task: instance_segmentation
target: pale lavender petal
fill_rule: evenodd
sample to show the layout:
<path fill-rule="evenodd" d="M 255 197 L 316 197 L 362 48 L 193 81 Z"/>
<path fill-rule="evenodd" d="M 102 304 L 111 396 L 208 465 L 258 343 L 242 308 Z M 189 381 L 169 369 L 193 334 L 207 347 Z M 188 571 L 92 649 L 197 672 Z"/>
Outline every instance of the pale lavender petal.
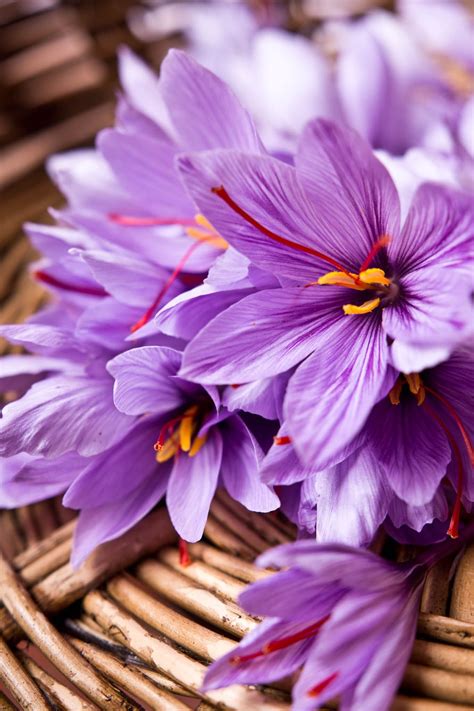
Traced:
<path fill-rule="evenodd" d="M 106 374 L 103 378 L 55 376 L 34 384 L 22 398 L 5 406 L 0 420 L 1 454 L 6 456 L 23 451 L 32 454 L 40 454 L 46 457 L 56 457 L 73 450 L 84 456 L 91 456 L 102 451 L 121 439 L 128 431 L 133 421 L 114 407 L 112 398 L 113 382 L 111 377 Z"/>
<path fill-rule="evenodd" d="M 30 458 L 26 459 L 27 455 L 16 455 L 15 459 L 23 458 L 23 465 L 18 461 L 20 465 L 14 475 L 0 483 L 0 507 L 15 508 L 47 499 L 63 492 L 87 464 L 87 459 L 71 453 L 55 459 Z"/>
<path fill-rule="evenodd" d="M 160 87 L 180 143 L 187 150 L 204 150 L 212 148 L 236 148 L 246 151 L 259 153 L 264 150 L 250 114 L 243 108 L 229 87 L 213 73 L 201 66 L 187 54 L 181 51 L 171 50 L 161 66 Z"/>
<path fill-rule="evenodd" d="M 157 346 L 144 346 L 144 347 L 132 349 L 117 356 L 107 364 L 107 370 L 115 378 L 114 391 L 114 404 L 120 411 L 130 415 L 140 415 L 148 413 L 165 414 L 174 410 L 185 403 L 183 394 L 173 379 L 179 369 L 181 361 L 181 354 L 171 349 Z"/>
<path fill-rule="evenodd" d="M 202 536 L 207 519 L 211 502 L 215 492 L 221 464 L 223 445 L 221 436 L 215 427 L 210 433 L 204 445 L 195 457 L 191 457 L 182 452 L 175 460 L 167 491 L 167 505 L 172 522 L 180 536 L 188 541 L 194 542 L 199 540 Z"/>
<path fill-rule="evenodd" d="M 284 408 L 289 431 L 298 454 L 303 461 L 312 462 L 316 470 L 323 468 L 319 465 L 347 445 L 361 430 L 374 404 L 389 391 L 397 375 L 387 372 L 388 348 L 385 335 L 380 325 L 379 314 L 341 316 L 332 328 L 328 328 L 326 338 L 320 341 L 314 352 L 296 371 L 289 383 Z"/>
<path fill-rule="evenodd" d="M 259 445 L 246 425 L 237 415 L 228 418 L 221 426 L 220 430 L 223 440 L 223 447 L 221 467 L 221 473 L 223 484 L 230 496 L 242 504 L 251 511 L 266 512 L 279 508 L 279 498 L 270 487 L 260 481 L 259 474 L 259 465 L 263 455 Z"/>

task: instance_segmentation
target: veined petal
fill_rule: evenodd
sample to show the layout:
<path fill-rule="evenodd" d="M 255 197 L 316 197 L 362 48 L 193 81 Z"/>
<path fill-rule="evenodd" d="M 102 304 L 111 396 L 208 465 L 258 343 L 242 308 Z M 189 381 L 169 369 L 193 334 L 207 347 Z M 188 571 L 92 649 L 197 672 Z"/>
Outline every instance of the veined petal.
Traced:
<path fill-rule="evenodd" d="M 222 437 L 215 427 L 208 435 L 206 442 L 195 456 L 191 457 L 182 452 L 175 460 L 168 487 L 167 496 L 167 505 L 171 519 L 180 537 L 192 542 L 198 541 L 202 536 L 207 519 L 210 505 L 216 489 L 221 463 L 223 446 Z"/>
<path fill-rule="evenodd" d="M 320 340 L 313 353 L 296 371 L 290 380 L 284 406 L 284 410 L 290 434 L 298 454 L 303 461 L 312 462 L 316 471 L 323 468 L 320 464 L 347 445 L 361 430 L 373 406 L 390 388 L 397 375 L 388 371 L 388 348 L 385 335 L 380 324 L 380 317 L 376 314 L 360 316 L 342 316 L 326 332 L 325 338 Z"/>
<path fill-rule="evenodd" d="M 264 290 L 246 297 L 215 318 L 198 334 L 185 351 L 180 375 L 206 383 L 245 383 L 287 371 L 317 349 L 333 324 L 344 319 L 341 308 L 347 292 L 334 287 L 330 293 L 318 287 Z"/>
<path fill-rule="evenodd" d="M 181 361 L 181 354 L 177 351 L 168 348 L 156 346 L 145 346 L 127 351 L 118 355 L 107 364 L 107 370 L 115 378 L 114 393 L 114 403 L 120 411 L 132 415 L 142 415 L 148 413 L 165 414 L 174 410 L 184 403 L 184 396 L 178 385 L 173 378 L 179 369 Z"/>
<path fill-rule="evenodd" d="M 178 135 L 180 144 L 187 150 L 204 150 L 212 148 L 237 148 L 244 151 L 259 153 L 264 150 L 250 114 L 243 108 L 229 87 L 214 74 L 200 65 L 187 53 L 171 49 L 161 67 L 160 88 L 175 130 Z"/>
<path fill-rule="evenodd" d="M 362 264 L 375 243 L 384 236 L 392 237 L 398 235 L 400 219 L 400 204 L 395 186 L 386 169 L 373 154 L 370 146 L 353 131 L 323 119 L 316 119 L 308 124 L 301 138 L 299 151 L 296 158 L 296 167 L 305 189 L 317 211 L 319 220 L 324 227 L 320 233 L 324 235 L 331 253 L 354 271 Z M 372 265 L 377 266 L 377 258 Z"/>

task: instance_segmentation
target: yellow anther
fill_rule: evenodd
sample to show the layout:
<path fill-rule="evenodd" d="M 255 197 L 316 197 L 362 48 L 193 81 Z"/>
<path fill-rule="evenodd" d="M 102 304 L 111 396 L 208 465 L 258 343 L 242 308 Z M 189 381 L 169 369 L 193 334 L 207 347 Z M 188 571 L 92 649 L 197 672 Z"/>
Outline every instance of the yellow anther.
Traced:
<path fill-rule="evenodd" d="M 403 386 L 403 382 L 399 377 L 395 384 L 389 393 L 389 398 L 392 405 L 397 405 L 400 403 L 400 399 L 401 391 Z"/>
<path fill-rule="evenodd" d="M 205 435 L 199 438 L 199 436 L 194 439 L 192 446 L 189 452 L 189 457 L 193 457 L 196 456 L 201 449 L 205 443 L 207 439 L 207 434 Z"/>
<path fill-rule="evenodd" d="M 349 304 L 343 305 L 343 310 L 346 315 L 351 315 L 366 314 L 371 312 L 375 310 L 380 304 L 380 298 L 376 298 L 365 302 L 361 305 L 357 305 Z"/>
<path fill-rule="evenodd" d="M 191 449 L 192 436 L 196 425 L 194 418 L 198 410 L 197 406 L 191 406 L 185 413 L 179 427 L 179 441 L 181 449 L 186 452 Z"/>
<path fill-rule="evenodd" d="M 188 236 L 199 241 L 203 241 L 206 242 L 212 246 L 221 249 L 227 249 L 228 243 L 219 234 L 208 220 L 202 214 L 198 214 L 194 216 L 198 227 L 187 227 L 186 232 Z"/>
<path fill-rule="evenodd" d="M 376 284 L 386 286 L 390 286 L 390 279 L 385 276 L 384 270 L 377 268 L 369 268 L 369 269 L 362 271 L 359 275 L 360 280 L 367 284 Z"/>
<path fill-rule="evenodd" d="M 419 392 L 422 386 L 422 382 L 419 373 L 411 373 L 409 374 L 403 374 L 406 380 L 409 387 L 410 392 L 416 396 Z"/>
<path fill-rule="evenodd" d="M 330 285 L 341 286 L 358 290 L 365 290 L 367 287 L 359 282 L 359 278 L 357 274 L 340 272 L 341 271 L 334 271 L 325 274 L 317 279 L 317 284 L 322 285 Z"/>
<path fill-rule="evenodd" d="M 156 460 L 158 463 L 162 463 L 172 458 L 177 452 L 179 448 L 179 442 L 178 437 L 174 435 L 173 437 L 169 438 L 157 452 L 156 455 Z"/>

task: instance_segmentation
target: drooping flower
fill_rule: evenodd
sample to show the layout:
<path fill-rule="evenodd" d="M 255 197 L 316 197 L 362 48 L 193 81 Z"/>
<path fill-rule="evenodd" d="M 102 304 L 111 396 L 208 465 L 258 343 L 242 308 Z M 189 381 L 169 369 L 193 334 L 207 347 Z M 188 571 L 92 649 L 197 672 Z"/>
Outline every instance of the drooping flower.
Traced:
<path fill-rule="evenodd" d="M 265 616 L 265 620 L 234 649 L 213 664 L 205 676 L 204 689 L 208 690 L 237 683 L 270 683 L 303 668 L 293 688 L 293 708 L 298 711 L 313 711 L 335 697 L 339 697 L 341 711 L 350 711 L 361 708 L 371 711 L 384 711 L 388 709 L 400 683 L 410 655 L 415 634 L 420 598 L 426 573 L 436 561 L 457 550 L 459 543 L 447 542 L 423 552 L 413 561 L 400 565 L 390 563 L 369 552 L 341 545 L 318 544 L 310 541 L 299 541 L 270 551 L 257 559 L 260 565 L 288 568 L 254 584 L 241 594 L 240 601 L 243 607 L 253 615 Z M 473 525 L 463 533 L 463 541 L 474 537 Z"/>
<path fill-rule="evenodd" d="M 474 378 L 474 354 L 471 346 L 466 345 L 457 349 L 448 360 L 419 374 L 400 374 L 388 395 L 375 405 L 359 435 L 347 450 L 345 459 L 319 472 L 315 467 L 301 463 L 283 425 L 262 465 L 262 480 L 275 485 L 288 485 L 301 481 L 300 515 L 307 526 L 311 509 L 318 541 L 369 545 L 379 527 L 388 517 L 396 529 L 406 525 L 419 532 L 436 518 L 444 522 L 444 532 L 456 537 L 459 525 L 462 501 L 468 508 L 474 500 L 474 451 L 472 444 L 474 437 L 474 400 L 469 384 Z M 450 522 L 444 483 L 449 482 L 453 500 Z"/>
<path fill-rule="evenodd" d="M 109 362 L 108 369 L 115 379 L 114 400 L 119 411 L 135 418 L 134 425 L 120 441 L 92 461 L 70 486 L 64 498 L 65 505 L 81 510 L 77 531 L 73 561 L 77 564 L 99 543 L 119 535 L 135 523 L 165 495 L 171 519 L 181 537 L 189 541 L 199 540 L 202 536 L 212 498 L 218 486 L 224 486 L 230 495 L 252 511 L 269 511 L 278 507 L 279 501 L 272 488 L 260 482 L 258 472 L 263 453 L 249 427 L 240 416 L 222 407 L 217 389 L 213 387 L 206 388 L 177 377 L 182 355 L 177 350 L 153 346 L 146 346 L 125 352 Z"/>
<path fill-rule="evenodd" d="M 239 301 L 209 323 L 185 350 L 182 376 L 206 383 L 243 383 L 278 374 L 298 365 L 288 385 L 284 410 L 290 434 L 300 457 L 320 470 L 330 465 L 361 429 L 374 404 L 390 391 L 397 376 L 390 363 L 403 372 L 416 372 L 443 359 L 468 330 L 471 308 L 469 267 L 474 256 L 472 224 L 473 204 L 467 196 L 430 183 L 419 187 L 402 229 L 398 197 L 392 180 L 364 142 L 354 133 L 319 119 L 310 124 L 303 135 L 295 169 L 269 157 L 217 151 L 180 158 L 183 174 L 198 205 L 228 242 L 258 266 L 279 278 L 281 288 L 264 289 Z"/>

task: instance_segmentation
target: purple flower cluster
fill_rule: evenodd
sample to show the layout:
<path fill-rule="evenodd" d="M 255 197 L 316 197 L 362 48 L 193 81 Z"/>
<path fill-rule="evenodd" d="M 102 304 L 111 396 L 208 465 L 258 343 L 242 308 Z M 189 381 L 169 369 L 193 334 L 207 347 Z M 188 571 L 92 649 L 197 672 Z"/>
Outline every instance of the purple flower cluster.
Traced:
<path fill-rule="evenodd" d="M 378 11 L 357 22 L 326 23 L 313 41 L 246 22 L 245 55 L 232 46 L 203 54 L 232 82 L 234 89 L 186 53 L 172 50 L 163 62 L 159 79 L 126 48 L 118 58 L 122 86 L 115 127 L 99 134 L 96 147 L 51 157 L 47 169 L 68 200 L 65 209 L 52 212 L 57 224 L 25 226 L 41 256 L 32 273 L 52 293 L 49 305 L 22 325 L 0 325 L 0 334 L 30 352 L 1 359 L 0 388 L 18 396 L 2 408 L 0 423 L 0 506 L 17 506 L 64 493 L 64 505 L 80 511 L 71 562 L 78 566 L 99 543 L 119 537 L 163 499 L 179 536 L 188 542 L 201 539 L 214 493 L 219 486 L 252 512 L 285 511 L 306 539 L 264 555 L 261 564 L 289 568 L 253 586 L 241 597 L 244 607 L 268 618 L 233 652 L 211 666 L 205 686 L 272 681 L 304 667 L 294 688 L 295 710 L 310 711 L 339 694 L 343 709 L 387 710 L 400 680 L 413 637 L 421 587 L 428 567 L 472 535 L 467 519 L 474 499 L 472 468 L 474 347 L 473 320 L 474 204 L 470 191 L 473 161 L 473 90 L 463 82 L 474 63 L 471 42 L 457 29 L 441 45 L 433 27 L 422 23 L 410 3 L 401 3 L 398 16 Z M 381 529 L 400 542 L 431 546 L 412 563 L 398 567 L 366 551 Z M 468 21 L 460 5 L 443 5 L 448 26 L 466 28 Z M 330 40 L 339 47 L 335 67 L 324 48 Z M 204 53 L 198 37 L 194 37 L 194 54 Z M 275 71 L 296 81 L 279 83 Z"/>

